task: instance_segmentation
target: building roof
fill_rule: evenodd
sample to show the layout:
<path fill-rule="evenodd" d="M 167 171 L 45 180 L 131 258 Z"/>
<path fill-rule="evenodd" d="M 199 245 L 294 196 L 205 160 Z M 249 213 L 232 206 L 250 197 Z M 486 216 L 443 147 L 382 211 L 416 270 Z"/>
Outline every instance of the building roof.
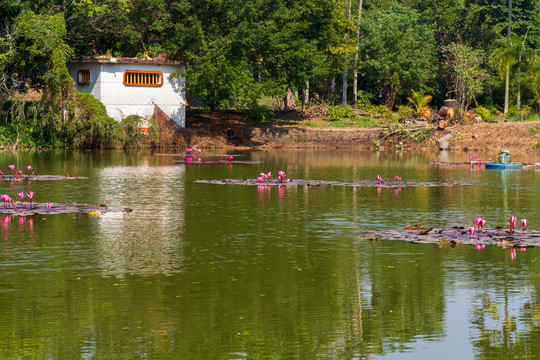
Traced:
<path fill-rule="evenodd" d="M 130 64 L 142 64 L 165 65 L 183 65 L 184 63 L 180 61 L 174 60 L 169 59 L 164 56 L 160 56 L 157 58 L 149 59 L 118 57 L 100 56 L 95 57 L 85 57 L 75 58 L 70 60 L 71 63 L 100 63 L 104 64 L 107 63 Z"/>

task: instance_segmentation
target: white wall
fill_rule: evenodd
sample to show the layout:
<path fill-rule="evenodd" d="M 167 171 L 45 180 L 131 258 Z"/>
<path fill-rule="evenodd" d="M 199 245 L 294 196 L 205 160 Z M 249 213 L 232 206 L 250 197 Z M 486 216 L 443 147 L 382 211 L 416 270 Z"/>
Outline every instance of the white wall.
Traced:
<path fill-rule="evenodd" d="M 68 67 L 70 75 L 76 80 L 78 70 L 85 69 L 90 70 L 91 82 L 89 86 L 77 86 L 78 91 L 88 91 L 97 98 L 105 105 L 108 115 L 119 121 L 128 116 L 134 114 L 144 117 L 152 117 L 154 110 L 154 104 L 158 105 L 171 119 L 181 126 L 185 127 L 185 101 L 184 80 L 173 79 L 169 77 L 173 72 L 184 69 L 178 66 L 150 64 L 98 63 L 69 63 Z M 161 71 L 163 75 L 163 85 L 159 87 L 127 86 L 123 85 L 123 74 L 125 70 L 146 71 Z"/>

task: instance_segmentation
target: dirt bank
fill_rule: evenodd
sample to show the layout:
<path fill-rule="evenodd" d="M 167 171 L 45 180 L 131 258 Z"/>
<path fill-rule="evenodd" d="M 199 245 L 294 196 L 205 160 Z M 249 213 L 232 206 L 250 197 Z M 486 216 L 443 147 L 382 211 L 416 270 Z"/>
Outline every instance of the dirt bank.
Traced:
<path fill-rule="evenodd" d="M 244 122 L 238 114 L 228 113 L 217 115 L 200 115 L 187 119 L 187 127 L 184 132 L 188 145 L 196 147 L 239 148 L 343 148 L 372 149 L 374 140 L 380 139 L 381 128 L 360 128 L 356 127 L 342 128 L 314 128 L 291 125 L 279 126 L 257 126 Z M 506 149 L 516 153 L 531 152 L 533 146 L 540 142 L 540 122 L 512 122 L 510 123 L 484 123 L 469 125 L 457 125 L 441 131 L 435 131 L 429 141 L 419 144 L 408 141 L 403 142 L 406 148 L 428 150 L 438 150 L 439 144 L 436 140 L 446 135 L 450 135 L 448 143 L 450 151 L 496 152 L 501 149 Z M 381 148 L 395 148 L 395 142 L 385 141 L 381 142 Z M 532 136 L 528 129 L 533 129 L 536 125 L 538 129 Z"/>

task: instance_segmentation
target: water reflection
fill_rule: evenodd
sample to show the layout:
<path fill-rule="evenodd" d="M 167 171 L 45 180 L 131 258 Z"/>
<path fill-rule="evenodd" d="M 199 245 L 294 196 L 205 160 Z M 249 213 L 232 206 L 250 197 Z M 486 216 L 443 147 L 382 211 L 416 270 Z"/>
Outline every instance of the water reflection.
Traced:
<path fill-rule="evenodd" d="M 99 217 L 99 237 L 97 243 L 98 251 L 100 255 L 101 269 L 104 276 L 147 275 L 160 274 L 169 275 L 180 271 L 183 258 L 183 236 L 185 200 L 185 166 L 152 167 L 143 165 L 126 167 L 106 167 L 99 172 L 99 196 L 111 207 L 121 206 L 137 210 L 127 213 L 108 213 Z"/>
<path fill-rule="evenodd" d="M 260 159 L 264 163 L 252 166 L 174 165 L 172 158 L 120 153 L 68 153 L 63 157 L 26 161 L 42 169 L 48 165 L 56 174 L 68 172 L 89 176 L 88 182 L 33 182 L 31 190 L 48 196 L 39 201 L 87 201 L 134 209 L 129 215 L 111 214 L 98 218 L 80 214 L 25 217 L 7 216 L 0 219 L 3 252 L 0 277 L 0 348 L 0 358 L 148 358 L 225 359 L 288 358 L 361 359 L 375 358 L 482 359 L 533 358 L 540 352 L 540 249 L 510 252 L 510 248 L 408 244 L 404 242 L 359 240 L 360 230 L 394 229 L 418 223 L 432 227 L 469 226 L 477 215 L 487 218 L 489 226 L 504 225 L 512 213 L 530 219 L 532 231 L 540 224 L 537 208 L 540 192 L 537 170 L 504 174 L 480 170 L 470 172 L 467 165 L 451 167 L 425 165 L 440 158 L 438 153 L 375 154 L 353 151 L 276 151 L 246 153 L 246 157 Z M 475 185 L 439 188 L 381 188 L 216 186 L 194 183 L 194 179 L 252 178 L 262 171 L 276 172 L 283 169 L 292 177 L 343 181 L 372 180 L 379 174 L 392 178 L 396 174 L 408 181 L 459 181 Z M 463 154 L 449 154 L 449 160 L 463 160 Z M 11 155 L 3 152 L 5 164 Z M 21 191 L 15 183 L 12 194 Z"/>

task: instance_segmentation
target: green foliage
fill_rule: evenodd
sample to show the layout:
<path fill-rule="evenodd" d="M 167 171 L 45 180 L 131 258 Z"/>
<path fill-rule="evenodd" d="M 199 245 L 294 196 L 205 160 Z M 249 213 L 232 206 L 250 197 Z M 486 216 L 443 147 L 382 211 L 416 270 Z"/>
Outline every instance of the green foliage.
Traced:
<path fill-rule="evenodd" d="M 402 105 L 398 107 L 397 115 L 399 119 L 405 119 L 410 117 L 412 113 L 412 109 L 410 107 L 405 105 Z"/>
<path fill-rule="evenodd" d="M 270 115 L 271 111 L 267 106 L 263 106 L 258 104 L 253 104 L 244 112 L 244 116 L 245 120 L 256 123 L 261 123 L 266 121 Z"/>
<path fill-rule="evenodd" d="M 62 130 L 64 137 L 65 145 L 77 148 L 112 148 L 119 147 L 122 139 L 122 125 L 108 116 L 104 105 L 89 93 L 83 92 L 76 95 L 72 103 L 69 104 L 71 118 L 62 124 Z"/>
<path fill-rule="evenodd" d="M 361 61 L 359 65 L 359 76 L 364 79 L 371 87 L 379 89 L 382 101 L 391 110 L 400 96 L 404 96 L 406 89 L 417 88 L 428 90 L 437 70 L 435 52 L 434 29 L 423 20 L 418 12 L 410 8 L 395 6 L 388 10 L 373 11 L 360 22 L 361 38 L 359 42 L 359 52 Z"/>
<path fill-rule="evenodd" d="M 430 102 L 432 100 L 432 96 L 430 95 L 425 95 L 422 93 L 411 90 L 412 91 L 412 95 L 411 97 L 407 97 L 407 99 L 415 108 L 416 115 L 418 116 L 424 112 L 427 108 L 427 106 Z"/>
<path fill-rule="evenodd" d="M 490 76 L 484 67 L 485 63 L 485 56 L 481 51 L 473 49 L 465 45 L 453 43 L 445 48 L 445 66 L 448 72 L 451 85 L 457 101 L 456 114 L 457 121 L 460 121 L 464 114 L 476 97 L 482 93 L 487 82 Z"/>
<path fill-rule="evenodd" d="M 188 92 L 197 96 L 205 105 L 213 110 L 226 107 L 242 108 L 254 102 L 263 95 L 284 96 L 286 88 L 300 88 L 313 76 L 327 73 L 326 67 L 337 62 L 330 60 L 341 56 L 345 52 L 350 52 L 355 48 L 343 35 L 353 29 L 352 23 L 347 20 L 335 1 L 328 0 L 318 1 L 268 2 L 263 0 L 230 2 L 220 1 L 210 2 L 198 0 L 179 4 L 174 7 L 173 17 L 183 20 L 177 22 L 166 47 L 170 55 L 183 57 L 190 65 L 185 73 Z"/>
<path fill-rule="evenodd" d="M 533 127 L 528 129 L 529 134 L 532 136 L 536 133 L 536 131 L 540 130 L 540 125 L 536 125 Z"/>
<path fill-rule="evenodd" d="M 373 151 L 379 151 L 380 149 L 380 141 L 378 140 L 373 140 Z"/>
<path fill-rule="evenodd" d="M 342 119 L 344 118 L 353 119 L 357 116 L 356 115 L 352 109 L 352 107 L 350 106 L 342 107 L 344 106 L 329 106 L 327 111 L 331 119 Z"/>
<path fill-rule="evenodd" d="M 513 105 L 508 108 L 508 114 L 507 112 L 508 120 L 512 122 L 512 118 L 516 121 L 522 120 L 523 118 L 528 116 L 531 112 L 533 108 L 529 106 L 525 106 L 521 107 L 518 111 L 517 106 Z"/>
<path fill-rule="evenodd" d="M 491 112 L 488 108 L 480 105 L 479 105 L 472 109 L 476 114 L 477 114 L 484 119 L 486 119 L 490 116 Z"/>

